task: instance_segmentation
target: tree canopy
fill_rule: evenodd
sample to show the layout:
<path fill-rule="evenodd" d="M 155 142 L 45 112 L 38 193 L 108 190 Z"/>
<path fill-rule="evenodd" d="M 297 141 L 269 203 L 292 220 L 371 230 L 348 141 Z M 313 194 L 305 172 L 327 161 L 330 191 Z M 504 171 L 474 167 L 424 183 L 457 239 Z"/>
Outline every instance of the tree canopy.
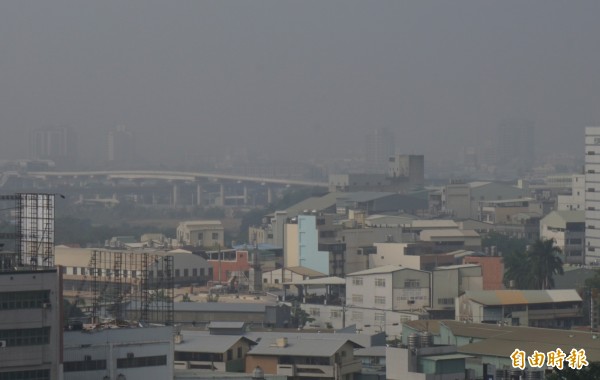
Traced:
<path fill-rule="evenodd" d="M 539 290 L 552 289 L 554 286 L 554 275 L 563 275 L 563 263 L 560 248 L 556 246 L 554 240 L 544 240 L 538 239 L 523 252 L 515 251 L 504 255 L 504 263 L 505 267 L 504 282 L 506 287 L 511 287 L 511 281 L 514 288 L 521 289 L 541 289 Z"/>

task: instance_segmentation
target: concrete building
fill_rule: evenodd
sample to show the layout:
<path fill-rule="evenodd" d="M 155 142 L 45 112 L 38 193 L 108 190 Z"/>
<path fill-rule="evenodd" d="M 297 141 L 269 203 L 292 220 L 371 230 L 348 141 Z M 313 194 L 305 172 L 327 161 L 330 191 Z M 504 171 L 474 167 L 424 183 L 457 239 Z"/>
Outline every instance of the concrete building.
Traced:
<path fill-rule="evenodd" d="M 444 380 L 471 379 L 465 374 L 466 365 L 466 361 L 470 356 L 455 352 L 457 347 L 453 346 L 429 347 L 431 346 L 420 347 L 416 347 L 409 346 L 409 348 L 400 348 L 390 347 L 386 349 L 386 379 L 391 380 Z"/>
<path fill-rule="evenodd" d="M 475 264 L 481 266 L 483 279 L 483 290 L 500 290 L 504 289 L 503 281 L 504 267 L 502 257 L 498 256 L 471 255 L 463 257 L 463 264 Z"/>
<path fill-rule="evenodd" d="M 432 271 L 432 309 L 437 310 L 454 310 L 456 298 L 465 292 L 470 291 L 479 291 L 483 290 L 483 281 L 482 268 L 478 265 L 470 264 L 461 265 L 441 266 Z"/>
<path fill-rule="evenodd" d="M 83 248 L 72 248 L 64 246 L 57 246 L 55 250 L 55 262 L 61 266 L 65 296 L 70 297 L 81 291 L 86 291 L 90 289 L 92 279 L 90 272 L 93 249 Z M 204 258 L 184 250 L 156 251 L 132 250 L 134 251 L 104 251 L 111 256 L 117 253 L 127 255 L 141 255 L 145 253 L 161 256 L 173 256 L 173 284 L 178 285 L 203 284 L 212 279 L 213 273 L 212 267 Z M 110 281 L 113 277 L 111 264 L 108 260 L 96 265 L 100 272 L 100 281 Z M 123 272 L 123 278 L 136 278 L 142 275 L 133 270 Z M 151 270 L 150 279 L 156 275 L 155 270 Z"/>
<path fill-rule="evenodd" d="M 250 268 L 250 252 L 245 250 L 224 250 L 222 251 L 215 251 L 207 252 L 206 254 L 208 258 L 207 261 L 212 268 L 212 281 L 220 283 L 229 281 L 233 276 L 237 276 L 238 279 L 249 276 Z"/>
<path fill-rule="evenodd" d="M 177 239 L 182 245 L 186 245 L 213 248 L 218 246 L 220 247 L 224 247 L 224 228 L 220 220 L 197 220 L 195 221 L 187 221 L 179 223 L 176 234 L 177 234 Z"/>
<path fill-rule="evenodd" d="M 284 267 L 293 267 L 302 266 L 328 275 L 330 270 L 330 261 L 329 252 L 325 251 L 319 251 L 319 239 L 315 215 L 299 215 L 295 221 L 292 221 L 286 225 L 286 236 L 284 244 Z"/>
<path fill-rule="evenodd" d="M 285 337 L 274 339 L 264 338 L 256 346 L 251 349 L 246 358 L 246 372 L 250 372 L 258 366 L 263 369 L 266 374 L 272 374 L 285 375 L 292 379 L 312 378 L 317 377 L 321 379 L 353 379 L 361 372 L 361 362 L 353 356 L 354 349 L 362 347 L 350 340 L 326 339 L 322 336 L 318 339 L 310 339 L 302 337 L 291 338 Z"/>
<path fill-rule="evenodd" d="M 365 173 L 352 173 L 348 174 L 330 174 L 328 178 L 329 188 L 329 192 L 346 192 L 367 191 L 376 188 L 383 188 L 389 186 L 391 183 L 389 179 L 385 174 Z"/>
<path fill-rule="evenodd" d="M 388 128 L 381 128 L 374 130 L 367 135 L 365 139 L 365 147 L 366 169 L 367 173 L 385 173 L 387 168 L 388 158 L 395 154 L 395 136 Z"/>
<path fill-rule="evenodd" d="M 540 237 L 546 240 L 554 240 L 556 246 L 560 248 L 563 254 L 562 258 L 564 263 L 573 264 L 585 264 L 585 248 L 584 244 L 585 236 L 585 210 L 579 210 L 577 211 L 553 211 L 540 220 Z"/>
<path fill-rule="evenodd" d="M 45 270 L 0 271 L 0 379 L 33 379 L 56 380 L 60 379 L 62 342 L 62 323 L 61 319 L 62 301 L 59 283 L 59 274 L 57 269 L 43 269 Z"/>
<path fill-rule="evenodd" d="M 585 194 L 586 190 L 585 185 L 585 174 L 576 174 L 571 176 L 571 195 L 557 195 L 557 211 L 568 211 L 585 210 Z"/>
<path fill-rule="evenodd" d="M 346 303 L 350 316 L 349 320 L 362 328 L 377 329 L 384 331 L 389 335 L 399 334 L 394 326 L 398 326 L 400 321 L 392 320 L 391 312 L 403 311 L 407 312 L 414 311 L 418 312 L 431 305 L 430 294 L 431 274 L 427 272 L 393 265 L 389 265 L 348 274 L 346 278 Z M 366 319 L 372 315 L 373 320 Z M 410 316 L 403 319 L 410 320 Z"/>
<path fill-rule="evenodd" d="M 422 188 L 424 185 L 424 155 L 397 155 L 390 156 L 388 160 L 388 170 L 387 175 L 391 180 L 393 182 L 406 182 L 410 188 Z"/>
<path fill-rule="evenodd" d="M 432 242 L 435 246 L 434 252 L 449 252 L 460 249 L 465 250 L 481 250 L 481 237 L 475 230 L 462 230 L 442 229 L 440 230 L 425 230 L 421 232 L 419 236 L 421 241 L 426 242 Z"/>
<path fill-rule="evenodd" d="M 160 379 L 172 379 L 174 362 L 173 357 L 173 327 L 149 327 L 147 328 L 113 328 L 89 331 L 65 331 L 64 336 L 64 380 L 121 379 L 133 380 Z"/>
<path fill-rule="evenodd" d="M 600 262 L 600 162 L 600 127 L 586 127 L 585 132 L 585 215 L 586 219 L 585 242 L 586 248 L 585 259 L 587 264 Z"/>
<path fill-rule="evenodd" d="M 525 326 L 569 329 L 580 321 L 582 317 L 582 299 L 575 290 L 510 290 L 488 291 L 469 291 L 457 298 L 455 307 L 456 315 L 456 320 L 468 323 L 499 323 L 517 326 Z"/>
<path fill-rule="evenodd" d="M 445 186 L 442 192 L 442 212 L 459 219 L 466 219 L 470 218 L 479 220 L 480 208 L 479 202 L 486 201 L 509 199 L 517 199 L 525 197 L 529 194 L 526 189 L 500 183 L 488 182 L 471 182 L 467 183 L 460 181 L 453 181 Z"/>
<path fill-rule="evenodd" d="M 452 254 L 439 253 L 435 253 L 435 247 L 433 243 L 425 243 L 421 242 L 409 243 L 389 243 L 373 243 L 375 251 L 368 256 L 369 260 L 369 268 L 375 268 L 381 266 L 392 265 L 396 265 L 417 270 L 431 270 L 438 266 L 455 264 L 455 258 Z"/>

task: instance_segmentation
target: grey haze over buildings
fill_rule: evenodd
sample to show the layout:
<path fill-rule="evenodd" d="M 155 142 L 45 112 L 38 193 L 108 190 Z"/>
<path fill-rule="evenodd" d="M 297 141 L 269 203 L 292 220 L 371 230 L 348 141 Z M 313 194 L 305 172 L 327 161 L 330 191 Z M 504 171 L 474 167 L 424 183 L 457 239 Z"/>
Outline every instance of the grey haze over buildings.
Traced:
<path fill-rule="evenodd" d="M 508 118 L 535 122 L 535 150 L 582 155 L 584 125 L 600 125 L 600 30 L 598 1 L 397 1 L 389 2 L 349 1 L 56 1 L 1 1 L 0 10 L 0 158 L 25 158 L 28 130 L 51 125 L 69 125 L 78 131 L 82 161 L 93 161 L 106 156 L 107 132 L 120 124 L 136 133 L 136 151 L 150 162 L 171 162 L 230 151 L 268 152 L 269 158 L 298 160 L 361 156 L 367 132 L 384 127 L 394 133 L 397 152 L 423 154 L 430 160 L 456 159 L 458 150 L 496 138 L 495 128 Z"/>

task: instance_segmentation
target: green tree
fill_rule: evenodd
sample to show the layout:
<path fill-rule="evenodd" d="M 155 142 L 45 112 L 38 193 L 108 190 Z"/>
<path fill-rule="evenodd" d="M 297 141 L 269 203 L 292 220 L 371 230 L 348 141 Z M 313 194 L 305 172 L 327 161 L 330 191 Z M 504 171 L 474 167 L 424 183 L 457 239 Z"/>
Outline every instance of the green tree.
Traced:
<path fill-rule="evenodd" d="M 560 248 L 556 246 L 554 240 L 537 240 L 524 252 L 519 253 L 518 251 L 504 255 L 504 263 L 505 267 L 504 280 L 505 286 L 509 286 L 512 281 L 517 289 L 550 289 L 554 287 L 554 276 L 563 274 L 563 265 Z"/>
<path fill-rule="evenodd" d="M 528 251 L 529 261 L 530 267 L 532 271 L 532 280 L 534 289 L 550 289 L 554 287 L 553 275 L 564 275 L 563 262 L 561 258 L 561 249 L 555 245 L 555 241 L 553 239 L 545 240 L 537 239 Z"/>

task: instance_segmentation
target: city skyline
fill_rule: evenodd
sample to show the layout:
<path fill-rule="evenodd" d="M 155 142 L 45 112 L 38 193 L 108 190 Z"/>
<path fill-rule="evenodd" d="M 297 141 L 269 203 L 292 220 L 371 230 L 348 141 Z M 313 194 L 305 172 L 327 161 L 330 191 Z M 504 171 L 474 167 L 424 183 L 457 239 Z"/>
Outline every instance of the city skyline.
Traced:
<path fill-rule="evenodd" d="M 600 3 L 583 1 L 572 4 L 545 1 L 488 3 L 470 1 L 369 4 L 358 2 L 256 2 L 249 4 L 206 2 L 173 5 L 133 0 L 127 3 L 77 4 L 66 1 L 17 3 L 8 1 L 0 5 L 2 67 L 0 159 L 26 158 L 27 131 L 51 125 L 69 125 L 78 132 L 82 162 L 93 162 L 106 157 L 106 130 L 123 123 L 136 134 L 139 158 L 151 163 L 178 163 L 199 155 L 216 156 L 225 151 L 268 152 L 269 159 L 299 161 L 360 157 L 365 134 L 384 127 L 395 134 L 396 151 L 406 154 L 425 154 L 430 162 L 456 160 L 463 148 L 495 137 L 496 126 L 506 119 L 527 119 L 536 124 L 535 145 L 540 157 L 547 151 L 579 156 L 585 126 L 600 124 L 600 84 L 595 73 L 600 54 L 594 47 L 599 27 L 595 21 Z"/>

